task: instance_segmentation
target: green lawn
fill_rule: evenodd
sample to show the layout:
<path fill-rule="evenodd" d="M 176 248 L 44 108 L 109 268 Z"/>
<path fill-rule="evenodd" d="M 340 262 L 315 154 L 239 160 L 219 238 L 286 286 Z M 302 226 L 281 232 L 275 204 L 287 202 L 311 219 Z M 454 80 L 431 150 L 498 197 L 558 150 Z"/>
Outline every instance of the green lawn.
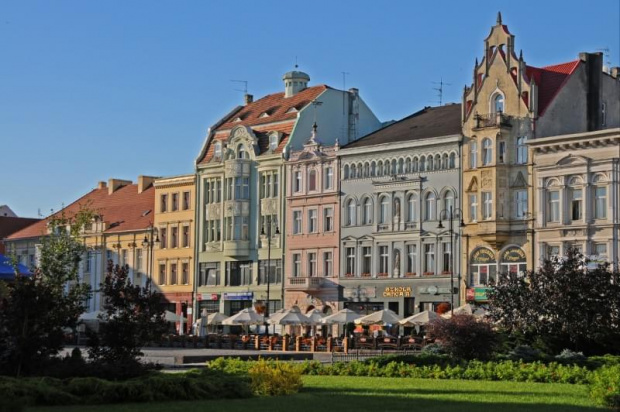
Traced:
<path fill-rule="evenodd" d="M 486 412 L 543 411 L 572 412 L 601 411 L 594 406 L 588 396 L 586 386 L 580 385 L 448 380 L 435 380 L 395 378 L 342 377 L 324 376 L 304 376 L 304 390 L 292 396 L 236 400 L 110 405 L 87 407 L 83 406 L 27 409 L 31 412 L 105 412 L 109 411 L 130 412 L 185 412 L 189 411 L 230 412 L 326 412 L 331 411 L 378 412 L 382 411 L 397 412 L 449 412 Z"/>

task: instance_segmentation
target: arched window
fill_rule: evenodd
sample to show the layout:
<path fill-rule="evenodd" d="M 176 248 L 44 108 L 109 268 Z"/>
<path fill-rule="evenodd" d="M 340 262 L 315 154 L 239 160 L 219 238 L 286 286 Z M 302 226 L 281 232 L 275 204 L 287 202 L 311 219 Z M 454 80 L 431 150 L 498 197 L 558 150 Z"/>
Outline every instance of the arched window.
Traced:
<path fill-rule="evenodd" d="M 407 221 L 410 222 L 415 222 L 417 218 L 417 204 L 418 200 L 416 194 L 412 194 L 408 196 L 407 201 Z"/>
<path fill-rule="evenodd" d="M 426 195 L 425 200 L 425 220 L 428 221 L 435 220 L 436 212 L 436 197 L 434 193 L 430 192 Z"/>
<path fill-rule="evenodd" d="M 373 213 L 372 202 L 370 198 L 366 198 L 364 201 L 363 208 L 363 223 L 366 224 L 372 224 L 372 219 Z"/>
<path fill-rule="evenodd" d="M 389 176 L 390 174 L 390 166 L 389 161 L 385 161 L 384 166 L 384 174 L 385 176 Z"/>
<path fill-rule="evenodd" d="M 376 163 L 373 161 L 370 166 L 370 175 L 371 177 L 375 177 L 376 173 Z"/>
<path fill-rule="evenodd" d="M 346 165 L 345 164 L 343 172 L 344 178 L 344 179 L 348 179 L 349 177 L 349 167 L 350 166 Z"/>
<path fill-rule="evenodd" d="M 434 169 L 437 170 L 441 169 L 441 158 L 439 154 L 435 155 L 434 165 Z"/>
<path fill-rule="evenodd" d="M 404 173 L 404 161 L 401 157 L 398 161 L 398 173 L 400 174 Z"/>
<path fill-rule="evenodd" d="M 395 159 L 394 158 L 391 162 L 391 174 L 396 174 L 397 172 L 397 163 Z"/>
<path fill-rule="evenodd" d="M 420 172 L 422 172 L 426 170 L 425 166 L 426 160 L 425 162 L 425 157 L 421 157 L 420 160 L 420 164 L 419 168 Z"/>
<path fill-rule="evenodd" d="M 494 113 L 503 113 L 504 111 L 504 96 L 498 92 L 493 99 L 493 109 Z"/>
<path fill-rule="evenodd" d="M 405 173 L 411 173 L 412 171 L 412 169 L 411 158 L 407 158 L 405 162 Z"/>
<path fill-rule="evenodd" d="M 492 143 L 491 139 L 487 138 L 485 138 L 482 142 L 482 155 L 483 165 L 490 165 L 492 161 Z"/>
<path fill-rule="evenodd" d="M 455 153 L 451 153 L 449 157 L 449 168 L 451 168 L 451 169 L 456 167 L 456 155 Z"/>
<path fill-rule="evenodd" d="M 278 138 L 277 134 L 273 134 L 269 136 L 269 150 L 274 151 L 277 149 L 278 145 Z"/>
<path fill-rule="evenodd" d="M 237 148 L 237 158 L 240 159 L 249 159 L 249 155 L 245 149 L 244 145 L 243 144 L 239 144 Z"/>
<path fill-rule="evenodd" d="M 383 162 L 381 161 L 379 161 L 377 165 L 377 176 L 383 176 Z"/>
<path fill-rule="evenodd" d="M 380 210 L 379 223 L 384 224 L 390 223 L 389 222 L 389 200 L 387 196 L 383 196 L 380 201 Z"/>
<path fill-rule="evenodd" d="M 427 158 L 427 169 L 428 171 L 432 171 L 434 167 L 433 158 L 430 154 Z"/>
<path fill-rule="evenodd" d="M 518 137 L 517 140 L 517 163 L 522 164 L 526 164 L 528 160 L 528 153 L 526 143 L 526 137 Z"/>
<path fill-rule="evenodd" d="M 473 169 L 477 168 L 477 143 L 474 139 L 470 143 L 470 168 Z"/>
<path fill-rule="evenodd" d="M 446 213 L 448 213 L 452 210 L 454 213 L 454 195 L 452 191 L 449 190 L 445 192 L 444 199 L 444 208 L 446 211 Z"/>
<path fill-rule="evenodd" d="M 356 205 L 354 200 L 350 199 L 347 203 L 347 226 L 354 226 L 356 223 Z"/>
<path fill-rule="evenodd" d="M 443 154 L 442 159 L 442 169 L 447 169 L 449 168 L 448 159 L 448 154 Z"/>
<path fill-rule="evenodd" d="M 222 143 L 218 141 L 218 142 L 215 143 L 214 156 L 219 159 L 221 159 L 222 155 Z"/>
<path fill-rule="evenodd" d="M 311 169 L 308 173 L 308 190 L 311 191 L 316 191 L 317 189 L 317 177 L 315 169 Z"/>
<path fill-rule="evenodd" d="M 369 163 L 365 163 L 364 166 L 364 178 L 369 177 L 370 171 L 370 167 Z"/>
<path fill-rule="evenodd" d="M 412 165 L 412 172 L 418 172 L 418 158 L 416 157 L 414 157 Z"/>
<path fill-rule="evenodd" d="M 352 163 L 350 171 L 350 175 L 351 179 L 355 179 L 357 176 L 356 165 Z"/>

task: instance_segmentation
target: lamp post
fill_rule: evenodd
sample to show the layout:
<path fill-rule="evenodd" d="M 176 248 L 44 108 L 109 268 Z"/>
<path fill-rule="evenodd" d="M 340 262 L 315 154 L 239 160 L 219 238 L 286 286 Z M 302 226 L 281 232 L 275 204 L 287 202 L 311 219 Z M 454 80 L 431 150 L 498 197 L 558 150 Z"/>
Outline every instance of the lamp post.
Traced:
<path fill-rule="evenodd" d="M 153 250 L 154 246 L 160 243 L 157 229 L 152 225 L 150 225 L 149 230 L 149 234 L 145 235 L 144 239 L 142 243 L 143 249 L 148 249 L 149 253 L 149 267 L 148 274 L 149 282 L 148 286 L 150 291 L 152 282 L 153 272 Z"/>
<path fill-rule="evenodd" d="M 445 209 L 440 212 L 439 217 L 439 224 L 436 228 L 443 229 L 442 219 L 449 219 L 450 247 L 451 247 L 450 254 L 450 274 L 451 286 L 450 290 L 451 316 L 453 316 L 454 306 L 454 255 L 455 251 L 454 246 L 454 241 L 453 237 L 454 233 L 453 226 L 453 222 L 455 218 L 460 220 L 460 224 L 459 227 L 464 227 L 465 225 L 463 219 L 463 211 L 459 208 L 454 208 L 450 205 L 449 209 Z"/>
<path fill-rule="evenodd" d="M 269 327 L 267 321 L 268 316 L 269 317 L 270 288 L 271 279 L 270 278 L 271 267 L 270 265 L 271 249 L 272 227 L 271 215 L 267 215 L 267 231 L 265 234 L 265 229 L 264 224 L 261 230 L 261 235 L 266 235 L 268 244 L 268 255 L 266 272 L 267 276 L 267 300 L 265 310 L 265 321 L 266 335 L 269 336 Z M 276 236 L 280 234 L 278 227 L 276 226 L 275 232 Z"/>

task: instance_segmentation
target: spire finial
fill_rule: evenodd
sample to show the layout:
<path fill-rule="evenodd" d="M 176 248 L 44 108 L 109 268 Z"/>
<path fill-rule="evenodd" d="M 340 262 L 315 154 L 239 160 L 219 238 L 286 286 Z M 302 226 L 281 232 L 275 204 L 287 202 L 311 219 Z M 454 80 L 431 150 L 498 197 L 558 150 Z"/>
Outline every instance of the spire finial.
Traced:
<path fill-rule="evenodd" d="M 296 70 L 298 67 L 298 58 L 299 57 L 295 56 L 295 64 L 294 66 Z"/>
<path fill-rule="evenodd" d="M 522 61 L 523 59 L 523 54 L 522 49 L 520 49 L 519 60 Z"/>
<path fill-rule="evenodd" d="M 478 59 L 476 56 L 475 63 L 475 68 L 478 68 L 479 62 L 478 63 Z"/>
<path fill-rule="evenodd" d="M 498 11 L 497 18 L 497 25 L 501 25 L 502 24 L 502 20 L 501 11 Z"/>
<path fill-rule="evenodd" d="M 312 127 L 312 132 L 310 140 L 311 143 L 316 143 L 317 128 L 317 124 L 316 121 L 315 121 Z"/>

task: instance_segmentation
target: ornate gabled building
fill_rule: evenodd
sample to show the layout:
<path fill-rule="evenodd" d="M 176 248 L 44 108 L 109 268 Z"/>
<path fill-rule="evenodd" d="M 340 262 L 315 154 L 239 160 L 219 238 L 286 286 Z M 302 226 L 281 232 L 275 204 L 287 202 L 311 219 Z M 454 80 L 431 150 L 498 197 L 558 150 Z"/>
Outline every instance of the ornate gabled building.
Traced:
<path fill-rule="evenodd" d="M 315 125 L 311 137 L 302 150 L 292 151 L 286 165 L 286 230 L 285 274 L 285 308 L 299 306 L 304 313 L 316 308 L 327 314 L 339 309 L 339 292 L 338 288 L 340 227 L 339 198 L 339 171 L 336 155 L 339 145 L 324 146 L 318 137 Z"/>
<path fill-rule="evenodd" d="M 300 150 L 311 135 L 312 125 L 318 119 L 327 145 L 334 144 L 336 139 L 346 143 L 379 128 L 381 124 L 359 95 L 357 89 L 342 91 L 323 85 L 308 87 L 309 76 L 302 72 L 295 71 L 284 74 L 284 92 L 272 94 L 255 101 L 247 94 L 244 106 L 237 107 L 209 129 L 206 141 L 196 161 L 197 181 L 197 281 L 196 288 L 199 310 L 216 311 L 233 314 L 248 306 L 268 303 L 270 313 L 283 306 L 284 276 L 285 190 L 286 174 L 284 162 L 292 150 Z"/>
<path fill-rule="evenodd" d="M 460 143 L 462 139 L 460 123 L 461 105 L 453 104 L 439 107 L 428 107 L 344 147 L 337 152 L 340 165 L 340 211 L 341 233 L 339 279 L 344 307 L 363 313 L 389 308 L 403 317 L 426 310 L 439 311 L 441 303 L 447 309 L 453 298 L 458 307 L 459 262 L 460 240 Z M 452 230 L 449 223 L 450 209 L 453 213 Z"/>
<path fill-rule="evenodd" d="M 465 88 L 463 96 L 463 178 L 462 195 L 465 206 L 464 252 L 462 265 L 467 271 L 468 300 L 485 301 L 484 287 L 495 282 L 498 272 L 521 272 L 535 267 L 534 231 L 536 215 L 539 211 L 534 199 L 536 183 L 533 179 L 533 162 L 528 143 L 543 137 L 591 131 L 613 126 L 620 108 L 618 100 L 617 69 L 609 75 L 602 71 L 602 53 L 581 53 L 578 59 L 565 63 L 542 67 L 534 67 L 526 64 L 522 52 L 516 53 L 514 38 L 498 14 L 497 22 L 484 42 L 484 55 L 480 63 L 476 60 L 472 85 Z"/>

